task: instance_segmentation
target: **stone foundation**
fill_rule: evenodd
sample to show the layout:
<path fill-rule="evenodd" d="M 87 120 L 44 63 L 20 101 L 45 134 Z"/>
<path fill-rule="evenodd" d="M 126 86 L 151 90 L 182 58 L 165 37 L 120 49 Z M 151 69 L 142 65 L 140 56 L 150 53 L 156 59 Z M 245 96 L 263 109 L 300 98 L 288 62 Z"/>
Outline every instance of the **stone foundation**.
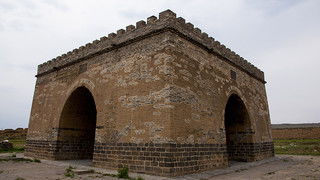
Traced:
<path fill-rule="evenodd" d="M 99 144 L 95 145 L 94 162 L 96 166 L 114 169 L 128 166 L 131 171 L 140 172 L 151 174 L 167 176 L 173 176 L 196 172 L 211 169 L 219 168 L 227 166 L 227 157 L 225 145 L 221 144 L 156 144 L 148 143 L 144 144 L 122 143 L 115 144 Z"/>
<path fill-rule="evenodd" d="M 54 160 L 55 158 L 55 153 L 57 145 L 56 146 L 57 142 L 56 141 L 52 141 L 36 140 L 28 140 L 26 141 L 25 152 L 25 156 L 27 156 L 44 159 L 49 159 Z"/>
<path fill-rule="evenodd" d="M 80 141 L 82 142 L 76 141 L 70 142 L 64 141 L 66 142 L 58 141 L 44 141 L 28 140 L 26 144 L 26 151 L 25 155 L 40 158 L 48 159 L 61 160 L 82 159 L 92 159 L 93 152 L 92 145 L 93 142 L 86 142 Z"/>
<path fill-rule="evenodd" d="M 246 162 L 255 161 L 274 156 L 274 153 L 273 142 L 264 142 L 262 143 L 241 143 L 232 145 L 228 145 L 228 153 L 230 158 L 237 161 L 242 161 Z"/>
<path fill-rule="evenodd" d="M 255 161 L 274 156 L 273 146 L 273 142 L 265 142 L 263 143 L 243 143 L 231 148 L 238 148 L 234 153 L 228 155 L 226 146 L 225 144 L 174 144 L 166 143 L 162 144 L 144 143 L 140 144 L 130 143 L 96 143 L 94 147 L 94 153 L 93 160 L 94 166 L 110 169 L 117 169 L 127 166 L 132 172 L 144 173 L 165 176 L 176 176 L 221 168 L 228 166 L 228 156 L 237 156 L 242 161 Z M 82 154 L 90 154 L 85 151 L 85 146 L 81 145 L 84 143 L 76 143 L 40 141 L 27 141 L 27 147 L 26 156 L 30 156 L 47 159 L 53 159 L 57 160 L 62 159 L 88 159 L 91 158 Z"/>

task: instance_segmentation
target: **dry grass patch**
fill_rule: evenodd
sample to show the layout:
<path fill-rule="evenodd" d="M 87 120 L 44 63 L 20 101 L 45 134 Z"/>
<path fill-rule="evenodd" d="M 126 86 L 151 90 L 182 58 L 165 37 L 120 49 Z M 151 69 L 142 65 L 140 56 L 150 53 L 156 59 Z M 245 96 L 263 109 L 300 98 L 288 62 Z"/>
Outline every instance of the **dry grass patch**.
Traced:
<path fill-rule="evenodd" d="M 298 155 L 309 155 L 320 156 L 320 139 L 286 139 L 282 140 L 274 140 L 274 146 L 276 155 L 277 154 L 281 154 Z"/>

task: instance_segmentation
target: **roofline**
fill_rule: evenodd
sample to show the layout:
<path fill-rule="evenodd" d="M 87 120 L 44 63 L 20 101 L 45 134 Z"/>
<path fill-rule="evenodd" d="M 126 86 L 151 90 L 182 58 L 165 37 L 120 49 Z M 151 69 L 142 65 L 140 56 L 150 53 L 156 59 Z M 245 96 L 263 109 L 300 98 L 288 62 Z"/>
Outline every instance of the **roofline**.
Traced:
<path fill-rule="evenodd" d="M 169 10 L 159 13 L 159 19 L 154 16 L 147 18 L 147 22 L 143 21 L 139 21 L 136 23 L 136 27 L 132 25 L 127 26 L 126 30 L 122 29 L 118 30 L 117 34 L 111 33 L 106 37 L 101 38 L 85 45 L 71 51 L 58 57 L 39 65 L 36 77 L 40 77 L 53 72 L 80 62 L 87 60 L 91 58 L 114 50 L 156 35 L 169 31 L 176 34 L 210 53 L 211 53 L 219 57 L 228 63 L 236 67 L 245 72 L 252 77 L 264 83 L 267 83 L 264 79 L 264 73 L 259 69 L 234 52 L 224 46 L 224 45 L 210 37 L 206 33 L 202 33 L 200 29 L 196 28 L 190 23 L 186 23 L 182 17 L 176 18 L 176 14 Z"/>

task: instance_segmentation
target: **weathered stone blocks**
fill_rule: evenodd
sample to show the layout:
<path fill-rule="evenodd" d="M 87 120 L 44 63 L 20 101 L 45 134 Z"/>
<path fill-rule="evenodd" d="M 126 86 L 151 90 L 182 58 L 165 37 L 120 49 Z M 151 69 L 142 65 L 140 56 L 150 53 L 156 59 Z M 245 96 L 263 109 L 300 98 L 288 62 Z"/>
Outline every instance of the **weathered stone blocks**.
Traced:
<path fill-rule="evenodd" d="M 273 156 L 273 147 L 270 127 L 270 120 L 263 72 L 252 65 L 230 50 L 189 23 L 185 23 L 184 18 L 176 18 L 176 14 L 169 10 L 160 13 L 159 18 L 152 16 L 145 21 L 139 21 L 136 26 L 131 25 L 119 30 L 89 44 L 39 66 L 27 138 L 26 154 L 35 157 L 53 159 L 92 159 L 95 166 L 107 168 L 116 168 L 127 166 L 133 171 L 166 176 L 175 176 L 226 167 L 230 160 L 253 161 Z"/>

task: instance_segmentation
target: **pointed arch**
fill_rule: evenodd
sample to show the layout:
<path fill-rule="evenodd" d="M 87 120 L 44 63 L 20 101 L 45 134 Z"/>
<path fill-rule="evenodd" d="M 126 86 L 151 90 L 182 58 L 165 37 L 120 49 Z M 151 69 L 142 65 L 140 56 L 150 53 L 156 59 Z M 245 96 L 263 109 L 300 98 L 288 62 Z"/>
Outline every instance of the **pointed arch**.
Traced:
<path fill-rule="evenodd" d="M 69 96 L 66 101 L 64 105 L 60 116 L 58 132 L 58 140 L 57 159 L 92 159 L 94 146 L 97 114 L 96 105 L 92 94 L 89 89 L 84 86 L 80 86 L 73 91 Z"/>
<path fill-rule="evenodd" d="M 234 93 L 229 96 L 225 109 L 224 118 L 225 129 L 226 135 L 226 143 L 228 155 L 229 160 L 242 161 L 247 161 L 247 154 L 249 149 L 246 149 L 247 145 L 253 142 L 253 133 L 251 127 L 251 123 L 249 114 L 245 104 L 241 98 L 236 94 Z"/>

